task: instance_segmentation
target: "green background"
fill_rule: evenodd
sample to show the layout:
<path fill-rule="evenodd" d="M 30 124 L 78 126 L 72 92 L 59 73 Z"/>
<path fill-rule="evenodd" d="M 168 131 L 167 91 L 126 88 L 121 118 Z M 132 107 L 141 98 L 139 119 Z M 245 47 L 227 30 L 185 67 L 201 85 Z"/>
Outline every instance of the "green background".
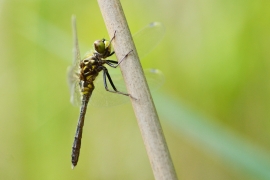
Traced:
<path fill-rule="evenodd" d="M 214 179 L 270 179 L 270 109 L 270 83 L 269 79 L 270 61 L 270 2 L 265 0 L 250 1 L 200 0 L 147 0 L 121 1 L 130 28 L 133 34 L 151 21 L 160 21 L 166 26 L 166 35 L 159 45 L 142 62 L 143 67 L 161 69 L 166 78 L 165 84 L 153 96 L 165 135 L 179 179 L 205 180 Z M 97 2 L 88 0 L 75 1 L 29 0 L 24 1 L 16 0 L 2 1 L 0 3 L 0 81 L 1 85 L 0 92 L 1 97 L 0 106 L 0 179 L 38 180 L 107 179 L 154 179 L 136 120 L 130 103 L 108 108 L 97 108 L 89 106 L 86 117 L 80 160 L 76 168 L 71 171 L 70 153 L 79 111 L 70 104 L 66 76 L 67 67 L 71 64 L 72 50 L 71 14 L 76 14 L 79 39 L 82 55 L 92 46 L 92 42 L 97 39 L 108 36 Z"/>

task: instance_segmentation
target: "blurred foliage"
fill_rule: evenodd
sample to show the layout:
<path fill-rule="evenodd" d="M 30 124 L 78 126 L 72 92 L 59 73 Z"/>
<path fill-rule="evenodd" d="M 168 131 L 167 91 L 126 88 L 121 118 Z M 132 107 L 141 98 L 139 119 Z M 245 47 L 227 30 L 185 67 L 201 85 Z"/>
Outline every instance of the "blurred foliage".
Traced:
<path fill-rule="evenodd" d="M 159 92 L 153 95 L 179 179 L 270 179 L 270 120 L 270 83 L 269 79 L 270 57 L 270 2 L 261 0 L 255 1 L 235 1 L 215 0 L 199 1 L 195 0 L 185 1 L 170 0 L 170 1 L 140 0 L 136 1 L 123 1 L 122 5 L 130 28 L 133 34 L 151 21 L 160 21 L 166 26 L 166 36 L 157 48 L 141 62 L 145 68 L 153 67 L 162 70 L 166 77 L 166 82 Z M 92 47 L 92 42 L 97 39 L 108 36 L 98 5 L 96 1 L 31 0 L 21 1 L 17 0 L 7 1 L 1 0 L 0 5 L 0 48 L 1 58 L 0 73 L 1 91 L 0 112 L 1 118 L 0 134 L 1 146 L 0 179 L 58 179 L 154 179 L 132 108 L 130 104 L 107 108 L 89 107 L 85 124 L 82 149 L 79 163 L 75 170 L 71 170 L 70 153 L 79 110 L 69 103 L 69 94 L 66 81 L 66 68 L 71 64 L 72 52 L 71 15 L 76 13 L 79 39 L 83 53 Z"/>

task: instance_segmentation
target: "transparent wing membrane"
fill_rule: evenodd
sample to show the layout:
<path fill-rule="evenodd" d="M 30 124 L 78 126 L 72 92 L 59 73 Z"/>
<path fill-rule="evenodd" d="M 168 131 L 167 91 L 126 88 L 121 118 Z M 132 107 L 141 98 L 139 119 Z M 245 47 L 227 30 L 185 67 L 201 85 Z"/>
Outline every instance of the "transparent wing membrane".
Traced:
<path fill-rule="evenodd" d="M 150 91 L 154 91 L 158 89 L 163 85 L 165 81 L 165 77 L 163 73 L 158 69 L 145 69 L 144 71 L 146 79 L 150 89 Z"/>
<path fill-rule="evenodd" d="M 136 33 L 134 34 L 133 39 L 138 53 L 140 58 L 143 58 L 157 46 L 163 38 L 165 34 L 165 28 L 163 24 L 159 22 L 152 22 Z"/>
<path fill-rule="evenodd" d="M 75 16 L 72 16 L 72 21 L 73 39 L 73 60 L 72 65 L 68 67 L 67 73 L 68 77 L 68 83 L 71 96 L 70 98 L 70 102 L 74 105 L 80 105 L 80 100 L 81 100 L 80 96 L 79 81 L 79 66 L 81 58 L 80 53 L 78 41 L 76 24 L 76 20 Z"/>

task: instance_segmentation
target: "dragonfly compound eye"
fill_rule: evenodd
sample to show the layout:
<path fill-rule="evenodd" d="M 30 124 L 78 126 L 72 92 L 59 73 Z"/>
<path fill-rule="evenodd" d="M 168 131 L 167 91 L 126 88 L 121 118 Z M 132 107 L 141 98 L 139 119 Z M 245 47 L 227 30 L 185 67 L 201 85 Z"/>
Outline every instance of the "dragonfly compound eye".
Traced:
<path fill-rule="evenodd" d="M 96 40 L 94 43 L 94 47 L 97 52 L 101 54 L 103 54 L 105 51 L 105 46 L 104 41 L 100 40 Z"/>

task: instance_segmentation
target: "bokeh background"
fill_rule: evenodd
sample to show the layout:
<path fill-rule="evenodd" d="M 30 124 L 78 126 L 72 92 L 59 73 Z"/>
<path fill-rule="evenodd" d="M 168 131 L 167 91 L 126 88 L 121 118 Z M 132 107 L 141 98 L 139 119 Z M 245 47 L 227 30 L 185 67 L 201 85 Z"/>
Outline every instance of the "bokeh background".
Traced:
<path fill-rule="evenodd" d="M 166 77 L 165 84 L 153 96 L 171 154 L 179 179 L 205 180 L 270 179 L 270 83 L 269 79 L 270 61 L 270 2 L 263 0 L 239 0 L 235 1 L 215 0 L 200 1 L 196 0 L 135 0 L 121 2 L 130 28 L 133 34 L 151 21 L 161 21 L 166 28 L 166 35 L 159 45 L 142 61 L 143 68 L 159 68 Z M 113 179 L 139 179 L 143 180 L 154 179 L 136 120 L 130 103 L 108 108 L 97 108 L 89 105 L 85 124 L 82 147 L 79 165 L 71 171 L 70 155 L 79 109 L 69 104 L 69 94 L 66 78 L 66 71 L 72 60 L 72 46 L 71 15 L 76 13 L 79 39 L 82 55 L 92 46 L 92 42 L 97 39 L 108 36 L 97 2 L 88 0 L 57 0 L 0 0 L 0 81 L 1 85 L 0 92 L 0 179 L 13 180 L 34 180 Z"/>

